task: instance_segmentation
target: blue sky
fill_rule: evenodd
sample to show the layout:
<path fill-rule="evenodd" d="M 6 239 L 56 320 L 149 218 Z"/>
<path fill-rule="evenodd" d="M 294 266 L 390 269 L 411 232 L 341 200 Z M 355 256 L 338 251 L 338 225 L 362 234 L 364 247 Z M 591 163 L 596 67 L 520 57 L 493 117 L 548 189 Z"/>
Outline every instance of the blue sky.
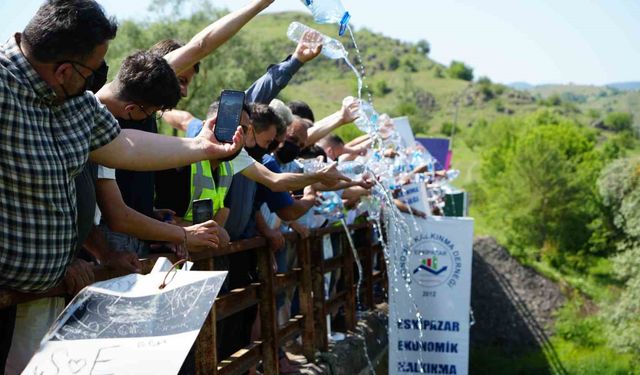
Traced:
<path fill-rule="evenodd" d="M 632 0 L 399 0 L 387 1 L 343 0 L 344 5 L 352 15 L 352 24 L 407 41 L 428 40 L 432 48 L 431 58 L 447 65 L 452 59 L 461 60 L 473 67 L 476 77 L 485 75 L 498 82 L 562 83 L 601 84 L 623 81 L 640 81 L 640 1 Z M 1 0 L 0 5 L 0 39 L 5 40 L 14 32 L 23 28 L 40 4 L 42 0 Z M 150 0 L 98 0 L 110 14 L 123 18 L 145 18 Z M 299 0 L 276 0 L 268 11 L 305 10 Z M 246 0 L 211 0 L 214 5 L 235 9 L 245 4 Z"/>

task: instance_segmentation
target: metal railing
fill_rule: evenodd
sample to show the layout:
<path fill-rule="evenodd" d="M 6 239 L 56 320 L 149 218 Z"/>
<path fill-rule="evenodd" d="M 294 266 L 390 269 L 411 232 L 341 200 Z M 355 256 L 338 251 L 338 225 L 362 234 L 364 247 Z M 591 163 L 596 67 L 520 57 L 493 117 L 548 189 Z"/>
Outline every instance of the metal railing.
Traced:
<path fill-rule="evenodd" d="M 240 374 L 262 362 L 263 374 L 278 374 L 278 350 L 287 342 L 297 337 L 301 338 L 302 352 L 309 362 L 314 362 L 316 351 L 327 351 L 329 343 L 326 316 L 342 310 L 344 314 L 346 330 L 353 330 L 356 325 L 356 313 L 358 309 L 370 309 L 384 298 L 387 282 L 385 263 L 380 245 L 373 243 L 372 228 L 367 224 L 351 225 L 348 229 L 353 232 L 363 271 L 360 292 L 360 307 L 356 302 L 357 273 L 355 269 L 355 260 L 342 227 L 335 227 L 313 230 L 308 238 L 302 239 L 295 233 L 285 233 L 285 240 L 295 246 L 299 265 L 286 273 L 275 273 L 272 263 L 272 254 L 265 239 L 260 237 L 234 242 L 224 249 L 208 250 L 191 254 L 195 270 L 214 270 L 216 258 L 250 251 L 255 252 L 257 259 L 258 281 L 233 290 L 218 297 L 196 340 L 195 370 L 199 374 Z M 259 340 L 225 358 L 217 358 L 216 322 L 256 305 L 258 306 L 261 331 Z M 276 294 L 293 287 L 298 287 L 300 312 L 283 325 L 278 325 L 276 309 Z M 34 294 L 0 290 L 0 308 L 40 298 L 65 295 L 63 287 L 58 287 L 42 294 Z M 324 274 L 335 271 L 342 272 L 341 288 L 326 299 Z M 340 244 L 340 254 L 329 259 L 324 259 L 323 248 L 323 236 L 333 236 Z M 104 280 L 123 275 L 99 266 L 95 270 L 96 280 Z M 157 258 L 143 259 L 143 273 L 149 273 Z M 175 260 L 171 254 L 158 254 L 169 258 Z"/>

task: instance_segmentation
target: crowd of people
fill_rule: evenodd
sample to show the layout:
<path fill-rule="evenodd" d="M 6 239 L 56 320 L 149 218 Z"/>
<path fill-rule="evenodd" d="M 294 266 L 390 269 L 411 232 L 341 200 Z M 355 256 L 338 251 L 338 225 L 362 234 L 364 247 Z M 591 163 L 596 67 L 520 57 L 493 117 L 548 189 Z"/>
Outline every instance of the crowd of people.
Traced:
<path fill-rule="evenodd" d="M 214 132 L 220 102 L 213 92 L 205 120 L 175 108 L 201 70 L 198 62 L 213 53 L 274 0 L 255 0 L 206 27 L 185 44 L 175 40 L 163 40 L 143 51 L 133 51 L 122 63 L 113 81 L 107 83 L 108 66 L 104 57 L 117 31 L 117 24 L 95 0 L 46 0 L 22 32 L 14 34 L 0 49 L 0 146 L 1 150 L 0 221 L 2 226 L 0 262 L 0 289 L 42 294 L 62 286 L 70 296 L 93 282 L 93 263 L 131 272 L 140 272 L 139 260 L 155 252 L 175 252 L 180 258 L 199 250 L 224 248 L 232 241 L 265 236 L 281 273 L 295 264 L 294 250 L 284 242 L 283 232 L 294 231 L 307 238 L 310 229 L 332 224 L 315 209 L 324 192 L 335 191 L 345 208 L 355 208 L 363 197 L 369 196 L 374 182 L 368 177 L 352 179 L 341 173 L 338 164 L 366 155 L 372 141 L 367 135 L 346 143 L 332 132 L 358 118 L 360 102 L 350 96 L 336 106 L 336 112 L 317 121 L 311 108 L 301 100 L 284 103 L 276 98 L 296 73 L 321 53 L 320 35 L 309 32 L 302 37 L 292 54 L 271 66 L 246 89 L 242 115 L 231 144 L 217 141 Z M 65 306 L 65 298 L 51 297 L 0 309 L 0 366 L 8 375 L 22 372 L 50 325 Z M 219 323 L 220 359 L 249 344 L 257 311 L 248 309 Z M 249 284 L 256 276 L 256 263 L 250 252 L 215 259 L 217 268 L 229 271 L 222 293 Z M 209 198 L 213 201 L 213 220 L 194 224 L 192 201 Z M 158 135 L 159 119 L 186 134 L 185 138 Z M 279 297 L 279 317 L 285 322 L 290 313 L 293 295 Z M 282 373 L 293 369 L 284 355 L 280 367 Z M 319 162 L 319 168 L 306 168 L 303 159 Z M 356 209 L 346 216 L 353 222 Z"/>

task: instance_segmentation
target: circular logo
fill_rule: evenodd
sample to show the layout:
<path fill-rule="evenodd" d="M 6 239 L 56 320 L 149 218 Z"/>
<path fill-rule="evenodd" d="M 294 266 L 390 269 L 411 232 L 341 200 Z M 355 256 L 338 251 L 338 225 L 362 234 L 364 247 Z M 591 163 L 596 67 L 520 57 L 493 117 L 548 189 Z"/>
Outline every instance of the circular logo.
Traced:
<path fill-rule="evenodd" d="M 440 243 L 435 241 L 428 240 L 422 241 L 414 245 L 408 263 L 412 280 L 416 283 L 424 287 L 431 288 L 437 287 L 445 283 L 452 274 L 454 262 L 453 256 L 449 250 Z"/>

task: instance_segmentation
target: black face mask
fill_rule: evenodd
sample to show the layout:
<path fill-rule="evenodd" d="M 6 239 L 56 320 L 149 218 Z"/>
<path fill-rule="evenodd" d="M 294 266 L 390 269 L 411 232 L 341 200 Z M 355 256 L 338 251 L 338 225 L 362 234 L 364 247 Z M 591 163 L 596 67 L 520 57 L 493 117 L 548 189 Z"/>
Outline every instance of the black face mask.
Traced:
<path fill-rule="evenodd" d="M 280 143 L 276 140 L 274 140 L 268 145 L 267 149 L 269 153 L 273 152 L 278 148 L 279 144 Z"/>
<path fill-rule="evenodd" d="M 276 151 L 276 156 L 280 162 L 284 164 L 289 163 L 295 159 L 299 155 L 300 151 L 300 147 L 296 144 L 287 140 L 286 139 L 281 148 Z"/>
<path fill-rule="evenodd" d="M 65 99 L 68 100 L 83 95 L 85 91 L 92 91 L 101 78 L 96 76 L 101 74 L 101 70 L 109 69 L 104 60 L 102 64 L 96 71 L 87 66 L 77 61 L 66 60 L 64 61 L 60 61 L 59 64 L 70 63 L 72 67 L 84 80 L 84 84 L 83 88 L 74 94 L 69 94 L 63 84 L 61 87 L 65 95 Z M 82 72 L 78 69 L 76 65 L 79 65 L 91 71 L 91 72 L 88 76 L 84 76 Z M 106 71 L 104 74 L 106 83 Z M 102 87 L 103 83 L 98 87 Z"/>
<path fill-rule="evenodd" d="M 104 60 L 102 65 L 94 72 L 92 76 L 88 77 L 86 83 L 85 81 L 85 86 L 86 90 L 93 92 L 94 94 L 98 92 L 104 85 L 107 81 L 107 76 L 109 67 Z M 92 82 L 88 82 L 90 78 Z M 91 86 L 88 84 L 91 83 Z"/>
<path fill-rule="evenodd" d="M 262 157 L 268 153 L 268 150 L 260 146 L 256 143 L 256 145 L 252 147 L 245 146 L 245 150 L 247 151 L 250 156 L 258 162 L 262 162 Z"/>

